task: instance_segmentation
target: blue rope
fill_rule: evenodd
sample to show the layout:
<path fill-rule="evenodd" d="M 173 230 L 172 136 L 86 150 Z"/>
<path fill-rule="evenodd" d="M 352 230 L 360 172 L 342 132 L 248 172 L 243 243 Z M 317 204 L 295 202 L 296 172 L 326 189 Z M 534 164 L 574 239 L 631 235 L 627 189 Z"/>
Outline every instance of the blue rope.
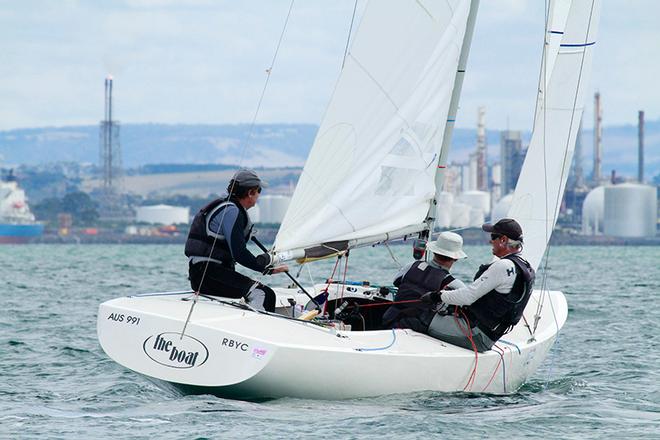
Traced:
<path fill-rule="evenodd" d="M 390 344 L 384 347 L 376 348 L 356 348 L 355 350 L 360 352 L 365 351 L 375 351 L 384 350 L 393 346 L 396 340 L 396 334 L 394 329 L 392 329 L 393 340 Z"/>

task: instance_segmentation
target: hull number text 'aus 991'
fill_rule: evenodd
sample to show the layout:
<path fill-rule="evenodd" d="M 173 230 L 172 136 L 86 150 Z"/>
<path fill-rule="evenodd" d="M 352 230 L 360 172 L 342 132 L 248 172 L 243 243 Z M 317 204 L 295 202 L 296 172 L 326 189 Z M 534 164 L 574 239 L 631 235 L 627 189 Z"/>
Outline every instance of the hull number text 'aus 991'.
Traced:
<path fill-rule="evenodd" d="M 127 315 L 116 313 L 112 313 L 108 316 L 107 320 L 112 320 L 116 322 L 124 322 L 128 324 L 131 324 L 138 325 L 140 321 L 140 318 L 138 317 Z"/>

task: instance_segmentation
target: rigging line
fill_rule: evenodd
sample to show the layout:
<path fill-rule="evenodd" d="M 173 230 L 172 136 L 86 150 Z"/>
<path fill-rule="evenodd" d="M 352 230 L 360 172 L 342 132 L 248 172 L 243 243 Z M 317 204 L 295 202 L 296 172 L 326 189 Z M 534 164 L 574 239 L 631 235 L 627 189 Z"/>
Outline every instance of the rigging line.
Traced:
<path fill-rule="evenodd" d="M 295 1 L 296 0 L 291 0 L 291 1 L 282 31 L 279 38 L 271 63 L 268 69 L 266 69 L 266 77 L 262 91 L 258 101 L 257 107 L 253 116 L 243 149 L 241 159 L 241 164 L 245 156 L 245 153 L 250 142 L 255 123 L 259 113 L 269 82 L 279 51 L 281 44 L 283 40 Z"/>
<path fill-rule="evenodd" d="M 396 257 L 390 247 L 387 241 L 383 243 L 388 251 L 394 262 L 398 265 L 398 266 L 400 270 L 403 266 L 402 265 Z"/>
<path fill-rule="evenodd" d="M 547 389 L 550 379 L 553 370 L 556 357 L 555 354 L 558 349 L 559 348 L 555 348 L 555 350 L 550 350 L 552 351 L 550 355 L 551 356 L 550 363 L 548 371 L 546 378 L 546 383 L 545 385 Z M 555 324 L 557 331 L 557 335 L 553 347 L 558 347 L 560 339 L 560 330 L 561 330 L 557 321 L 556 315 L 553 302 L 550 299 L 550 305 L 552 312 Z"/>
<path fill-rule="evenodd" d="M 247 148 L 249 144 L 255 123 L 258 116 L 265 93 L 269 83 L 270 76 L 276 60 L 289 20 L 295 0 L 291 0 L 285 21 L 270 67 L 266 70 L 267 74 L 265 82 L 252 120 L 244 143 L 239 162 L 239 167 L 241 167 L 244 161 Z M 211 260 L 207 260 L 200 281 L 198 289 L 195 293 L 194 298 L 189 311 L 180 336 L 182 340 L 186 329 L 192 315 L 193 310 L 197 302 L 199 294 L 205 278 Z M 228 193 L 228 200 L 233 192 L 236 182 L 232 180 Z M 211 248 L 210 255 L 212 255 L 219 234 L 214 234 L 214 239 Z M 226 213 L 226 209 L 223 209 L 222 217 L 219 222 L 222 226 Z"/>
<path fill-rule="evenodd" d="M 542 138 L 543 166 L 545 213 L 544 228 L 544 237 L 547 250 L 547 244 L 549 244 L 548 217 L 549 205 L 548 191 L 547 160 L 547 146 L 546 142 L 547 136 L 547 102 L 546 95 L 548 86 L 547 81 L 547 57 L 548 35 L 550 15 L 550 2 L 545 0 L 545 24 L 543 50 L 541 75 L 542 77 L 542 86 L 541 90 L 543 127 Z M 539 304 L 543 303 L 546 282 L 547 278 L 546 273 L 546 268 L 544 267 L 541 285 L 541 296 Z M 540 316 L 540 311 L 537 304 L 537 312 L 536 317 Z M 534 331 L 532 331 L 532 337 L 534 337 Z"/>
<path fill-rule="evenodd" d="M 492 382 L 495 377 L 495 376 L 498 371 L 500 366 L 504 359 L 503 353 L 496 349 L 497 350 L 492 350 L 499 354 L 500 358 L 488 382 L 483 388 L 480 392 L 485 392 L 485 391 Z M 500 347 L 494 346 L 495 347 L 499 348 Z"/>
<path fill-rule="evenodd" d="M 341 69 L 343 70 L 345 64 L 346 58 L 348 51 L 353 25 L 357 7 L 358 0 L 355 0 L 354 7 L 351 20 L 348 34 L 345 49 L 344 55 L 343 57 Z"/>
<path fill-rule="evenodd" d="M 539 91 L 544 90 L 545 78 L 545 72 L 547 45 L 547 35 L 549 24 L 549 5 L 548 0 L 545 0 L 544 5 L 544 22 L 545 20 L 544 29 L 543 46 L 542 50 L 541 65 L 539 71 Z M 533 132 L 535 127 L 536 121 L 537 112 L 539 111 L 538 100 L 537 96 L 537 105 L 535 105 L 535 112 L 534 114 L 532 132 Z M 543 93 L 545 94 L 545 90 Z"/>
<path fill-rule="evenodd" d="M 583 48 L 577 82 L 575 90 L 569 126 L 568 132 L 569 134 L 566 141 L 562 163 L 562 167 L 560 177 L 560 182 L 564 180 L 564 175 L 566 171 L 566 160 L 570 143 L 571 135 L 570 135 L 575 119 L 575 110 L 577 105 L 577 101 L 582 81 L 582 76 L 587 49 L 586 44 Z M 585 45 L 589 38 L 594 10 L 595 1 L 592 0 L 591 8 L 586 30 L 585 35 Z M 550 245 L 548 241 L 548 245 L 546 249 L 546 256 L 544 270 L 544 284 L 545 281 L 550 253 Z M 561 202 L 561 191 L 557 191 L 557 194 L 554 207 L 553 216 L 557 213 Z M 537 316 L 539 316 L 543 306 L 543 301 L 541 301 L 539 305 Z M 535 318 L 534 331 L 536 331 L 538 324 L 538 318 Z M 554 315 L 554 307 L 553 309 L 553 317 Z"/>

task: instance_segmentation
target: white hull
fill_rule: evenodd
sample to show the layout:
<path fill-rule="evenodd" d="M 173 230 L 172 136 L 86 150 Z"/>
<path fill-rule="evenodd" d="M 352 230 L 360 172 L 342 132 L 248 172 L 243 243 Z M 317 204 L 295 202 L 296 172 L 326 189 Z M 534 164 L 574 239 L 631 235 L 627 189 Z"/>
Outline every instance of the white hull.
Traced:
<path fill-rule="evenodd" d="M 409 330 L 339 331 L 306 322 L 254 312 L 201 297 L 195 307 L 183 339 L 181 333 L 192 302 L 190 293 L 166 294 L 118 298 L 100 304 L 97 329 L 101 346 L 112 359 L 131 370 L 166 381 L 191 391 L 245 399 L 292 397 L 319 399 L 342 399 L 429 390 L 445 392 L 467 391 L 498 394 L 514 392 L 533 374 L 546 356 L 567 316 L 567 303 L 561 291 L 546 292 L 545 304 L 534 340 L 530 340 L 530 333 L 523 321 L 497 344 L 503 355 L 494 350 L 481 354 L 475 360 L 475 353 Z M 524 314 L 532 324 L 540 292 L 535 290 Z M 281 305 L 286 304 L 286 297 L 294 296 L 293 291 L 280 290 L 277 295 Z M 476 363 L 476 373 L 470 381 Z"/>

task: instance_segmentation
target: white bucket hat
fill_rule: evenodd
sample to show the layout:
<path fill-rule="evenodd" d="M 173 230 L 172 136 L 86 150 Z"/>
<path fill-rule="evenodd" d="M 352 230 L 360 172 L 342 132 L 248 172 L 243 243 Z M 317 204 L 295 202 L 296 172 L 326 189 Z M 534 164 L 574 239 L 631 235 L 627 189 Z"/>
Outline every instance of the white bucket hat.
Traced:
<path fill-rule="evenodd" d="M 463 241 L 461 236 L 452 232 L 442 232 L 434 242 L 430 242 L 427 244 L 427 248 L 430 252 L 448 257 L 454 259 L 458 259 L 467 258 L 467 255 L 462 251 Z"/>

